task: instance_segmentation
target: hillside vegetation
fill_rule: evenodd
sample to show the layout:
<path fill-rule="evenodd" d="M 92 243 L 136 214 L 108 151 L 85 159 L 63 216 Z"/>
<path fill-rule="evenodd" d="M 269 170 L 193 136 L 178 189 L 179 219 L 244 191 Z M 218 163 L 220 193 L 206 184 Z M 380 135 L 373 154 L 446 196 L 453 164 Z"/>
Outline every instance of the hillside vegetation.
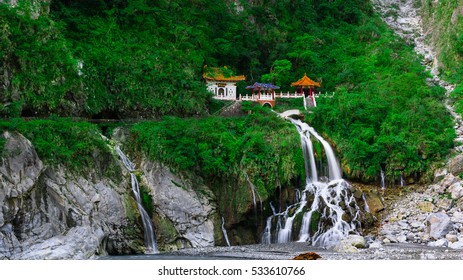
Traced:
<path fill-rule="evenodd" d="M 30 0 L 23 0 L 15 9 L 0 3 L 0 51 L 2 59 L 0 78 L 4 83 L 0 97 L 0 114 L 5 117 L 24 116 L 80 116 L 98 118 L 129 118 L 158 119 L 159 123 L 143 123 L 143 131 L 156 130 L 156 135 L 143 139 L 144 147 L 154 147 L 157 140 L 171 138 L 174 132 L 180 134 L 173 140 L 180 148 L 171 148 L 172 142 L 160 142 L 164 152 L 182 148 L 183 143 L 189 143 L 205 156 L 224 159 L 230 156 L 230 150 L 198 145 L 198 137 L 232 132 L 232 128 L 245 123 L 261 134 L 270 133 L 265 120 L 253 125 L 246 117 L 229 119 L 219 118 L 208 121 L 181 119 L 187 117 L 207 116 L 212 99 L 201 80 L 204 66 L 227 66 L 237 74 L 246 74 L 248 84 L 258 81 L 272 82 L 281 86 L 283 90 L 294 90 L 288 85 L 305 74 L 322 83 L 322 91 L 337 91 L 334 98 L 319 99 L 319 106 L 306 119 L 334 143 L 343 162 L 344 171 L 353 178 L 374 180 L 383 168 L 390 176 L 421 174 L 428 169 L 430 163 L 442 159 L 451 147 L 454 134 L 450 117 L 442 104 L 443 92 L 440 88 L 426 86 L 425 80 L 428 76 L 411 48 L 389 31 L 366 0 L 254 0 L 245 1 L 113 0 L 52 0 L 48 10 L 36 18 L 31 15 Z M 180 152 L 182 163 L 173 160 L 175 154 L 157 154 L 158 158 L 168 163 L 201 170 L 204 176 L 216 176 L 217 164 L 209 161 L 205 165 L 191 154 Z M 181 133 L 186 122 L 197 123 L 195 133 Z M 289 133 L 286 126 L 277 125 L 274 133 Z M 243 137 L 235 148 L 245 148 L 248 140 Z M 258 157 L 263 158 L 268 151 L 257 149 Z M 270 160 L 257 168 L 268 167 Z M 244 84 L 238 90 L 245 93 Z M 176 117 L 162 120 L 167 115 Z"/>
<path fill-rule="evenodd" d="M 428 35 L 426 38 L 428 44 L 432 45 L 437 55 L 438 67 L 439 72 L 444 79 L 456 85 L 455 89 L 451 96 L 455 102 L 455 108 L 459 114 L 463 114 L 463 69 L 462 65 L 463 61 L 463 2 L 456 0 L 449 0 L 435 1 L 421 0 L 416 3 L 421 5 L 423 22 L 426 31 Z"/>

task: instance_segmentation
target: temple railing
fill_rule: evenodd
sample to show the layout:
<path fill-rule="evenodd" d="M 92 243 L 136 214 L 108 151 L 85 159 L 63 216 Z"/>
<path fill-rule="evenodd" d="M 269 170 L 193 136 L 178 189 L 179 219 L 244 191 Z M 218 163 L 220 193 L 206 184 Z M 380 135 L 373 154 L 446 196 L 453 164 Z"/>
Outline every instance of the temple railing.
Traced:
<path fill-rule="evenodd" d="M 304 97 L 304 95 L 299 93 L 295 93 L 285 92 L 287 93 L 279 92 L 281 93 L 267 94 L 261 93 L 259 98 L 259 94 L 243 95 L 239 95 L 239 96 L 238 100 L 245 101 L 256 101 L 260 100 L 267 101 L 272 101 L 276 99 L 274 98 L 300 98 Z M 328 93 L 328 92 L 323 93 L 319 92 L 314 92 L 314 97 L 317 98 L 332 98 L 335 96 L 335 92 Z M 224 100 L 235 100 L 237 99 L 233 96 L 225 95 L 215 95 L 213 96 L 215 99 Z"/>
<path fill-rule="evenodd" d="M 299 98 L 303 97 L 303 94 L 296 92 L 292 93 L 288 92 L 285 93 L 281 92 L 279 93 L 275 93 L 275 98 Z"/>
<path fill-rule="evenodd" d="M 235 96 L 227 95 L 213 95 L 213 98 L 220 100 L 236 100 Z"/>

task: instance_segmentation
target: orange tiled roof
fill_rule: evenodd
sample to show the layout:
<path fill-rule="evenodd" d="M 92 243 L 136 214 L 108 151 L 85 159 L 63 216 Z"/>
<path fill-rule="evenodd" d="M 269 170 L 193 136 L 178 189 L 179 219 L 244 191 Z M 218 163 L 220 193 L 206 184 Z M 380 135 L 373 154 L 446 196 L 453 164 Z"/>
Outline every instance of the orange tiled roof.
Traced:
<path fill-rule="evenodd" d="M 246 80 L 244 75 L 237 76 L 233 76 L 225 77 L 221 68 L 211 67 L 209 71 L 208 72 L 203 74 L 203 78 L 207 80 L 222 81 L 234 82 Z"/>
<path fill-rule="evenodd" d="M 320 83 L 316 82 L 312 80 L 305 74 L 304 75 L 304 76 L 296 82 L 291 83 L 291 86 L 313 86 L 320 87 Z"/>

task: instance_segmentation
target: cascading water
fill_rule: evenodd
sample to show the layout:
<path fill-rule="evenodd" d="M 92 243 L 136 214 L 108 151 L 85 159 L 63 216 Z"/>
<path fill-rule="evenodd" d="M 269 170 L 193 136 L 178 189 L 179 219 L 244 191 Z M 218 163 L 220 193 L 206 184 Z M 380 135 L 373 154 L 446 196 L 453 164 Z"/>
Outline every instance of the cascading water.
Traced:
<path fill-rule="evenodd" d="M 279 243 L 286 243 L 295 240 L 302 242 L 307 241 L 316 246 L 327 247 L 332 247 L 347 236 L 351 232 L 355 232 L 357 227 L 360 223 L 358 219 L 360 210 L 351 191 L 351 186 L 341 178 L 342 172 L 331 146 L 309 125 L 298 120 L 290 119 L 299 131 L 301 138 L 303 154 L 305 161 L 306 185 L 297 202 L 289 206 L 283 211 L 276 214 L 272 205 L 273 215 L 268 218 L 262 237 L 262 243 L 266 244 L 274 242 Z M 328 166 L 328 175 L 319 177 L 320 172 L 316 168 L 314 151 L 311 139 L 312 137 L 321 143 L 324 149 Z M 345 216 L 349 216 L 350 221 L 344 221 Z M 275 229 L 272 231 L 272 224 L 276 224 Z M 302 221 L 295 224 L 298 219 Z M 326 178 L 326 180 L 319 179 Z"/>
<path fill-rule="evenodd" d="M 141 204 L 141 199 L 138 181 L 135 174 L 133 173 L 135 170 L 135 166 L 127 157 L 117 145 L 116 150 L 120 157 L 124 165 L 130 173 L 131 179 L 132 190 L 134 194 L 137 204 L 138 209 L 140 213 L 143 226 L 144 230 L 144 241 L 146 249 L 146 253 L 152 254 L 158 252 L 157 247 L 154 229 L 152 223 L 148 214 Z"/>
<path fill-rule="evenodd" d="M 400 186 L 403 187 L 406 185 L 405 181 L 402 174 L 400 176 Z"/>
<path fill-rule="evenodd" d="M 228 234 L 225 227 L 225 221 L 223 216 L 222 218 L 222 222 L 221 226 L 222 232 L 226 242 L 227 246 L 229 247 L 231 246 L 228 236 Z"/>
<path fill-rule="evenodd" d="M 247 173 L 246 174 L 245 173 L 247 182 L 248 181 L 251 191 L 253 199 L 253 203 L 254 209 L 256 212 L 257 215 L 257 210 L 256 195 L 257 193 L 257 196 L 261 205 L 260 205 L 262 210 L 262 201 L 261 197 L 257 191 L 256 190 L 255 186 L 251 181 Z"/>
<path fill-rule="evenodd" d="M 383 170 L 382 168 L 380 173 L 381 181 L 381 189 L 385 190 L 384 189 L 386 188 L 385 181 L 385 175 Z"/>
<path fill-rule="evenodd" d="M 363 195 L 362 193 L 362 198 L 364 202 L 364 208 L 365 212 L 370 213 L 369 204 L 368 206 L 367 200 L 364 193 Z"/>

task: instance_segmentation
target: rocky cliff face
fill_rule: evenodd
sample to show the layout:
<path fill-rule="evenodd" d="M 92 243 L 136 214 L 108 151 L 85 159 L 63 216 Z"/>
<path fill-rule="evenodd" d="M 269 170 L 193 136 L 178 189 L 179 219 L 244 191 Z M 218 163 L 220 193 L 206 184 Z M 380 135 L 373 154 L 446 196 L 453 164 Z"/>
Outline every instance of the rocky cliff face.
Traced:
<path fill-rule="evenodd" d="M 141 229 L 137 221 L 137 215 L 126 179 L 114 181 L 96 174 L 74 174 L 63 167 L 47 167 L 40 160 L 30 142 L 18 133 L 3 132 L 6 141 L 0 165 L 0 224 L 0 258 L 25 259 L 84 259 L 99 254 L 111 253 L 116 254 L 140 252 L 142 248 Z"/>
<path fill-rule="evenodd" d="M 214 221 L 216 221 L 216 208 L 214 195 L 205 185 L 195 182 L 174 174 L 165 166 L 158 163 L 154 163 L 148 160 L 144 160 L 141 165 L 141 169 L 143 174 L 143 181 L 153 195 L 153 202 L 155 209 L 155 226 L 161 241 L 161 245 L 163 250 L 173 250 L 181 248 L 196 247 L 205 247 L 215 245 L 214 230 Z"/>
<path fill-rule="evenodd" d="M 0 259 L 87 259 L 98 255 L 113 254 L 130 254 L 143 252 L 143 233 L 138 210 L 132 195 L 129 175 L 116 155 L 106 157 L 96 156 L 97 167 L 93 170 L 78 172 L 70 170 L 62 166 L 50 167 L 41 161 L 30 141 L 19 134 L 7 131 L 2 134 L 5 141 L 0 164 Z M 197 179 L 192 180 L 172 173 L 166 166 L 147 160 L 140 160 L 137 173 L 143 188 L 152 198 L 152 215 L 159 247 L 163 252 L 182 248 L 212 246 L 222 238 L 216 212 L 215 198 L 212 192 Z M 103 169 L 113 168 L 118 176 L 106 176 Z"/>

